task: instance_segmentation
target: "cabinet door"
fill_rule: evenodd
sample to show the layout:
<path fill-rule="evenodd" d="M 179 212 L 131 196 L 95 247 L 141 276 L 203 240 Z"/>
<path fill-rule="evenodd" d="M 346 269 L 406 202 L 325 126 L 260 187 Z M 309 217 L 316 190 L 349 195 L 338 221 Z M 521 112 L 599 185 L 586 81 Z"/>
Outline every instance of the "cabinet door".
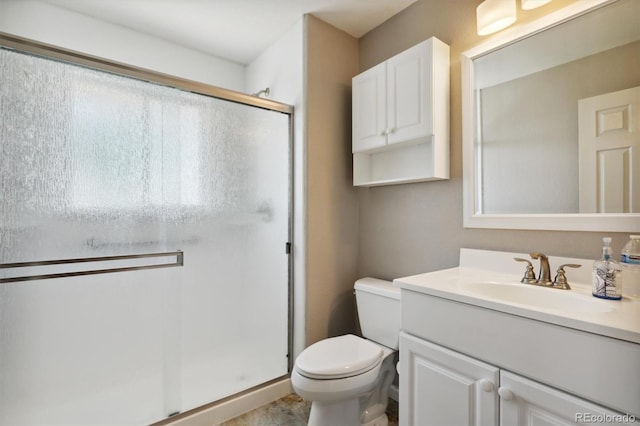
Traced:
<path fill-rule="evenodd" d="M 352 79 L 352 152 L 359 152 L 385 146 L 387 142 L 386 129 L 387 125 L 386 114 L 387 95 L 386 90 L 386 63 L 382 63 L 358 75 Z"/>
<path fill-rule="evenodd" d="M 432 134 L 432 107 L 430 102 L 432 93 L 431 82 L 431 54 L 433 40 L 430 39 L 411 48 L 395 56 L 387 61 L 387 130 L 388 136 L 387 143 L 391 144 L 419 139 Z"/>
<path fill-rule="evenodd" d="M 478 425 L 498 425 L 498 406 L 497 385 L 499 378 L 499 370 L 492 366 L 401 332 L 400 341 L 400 424 L 413 426 Z"/>
<path fill-rule="evenodd" d="M 499 392 L 500 396 L 500 425 L 505 426 L 512 426 L 540 425 L 538 426 L 588 424 L 613 424 L 632 423 L 628 419 L 626 423 L 623 415 L 604 408 L 566 393 L 505 371 L 501 371 Z"/>

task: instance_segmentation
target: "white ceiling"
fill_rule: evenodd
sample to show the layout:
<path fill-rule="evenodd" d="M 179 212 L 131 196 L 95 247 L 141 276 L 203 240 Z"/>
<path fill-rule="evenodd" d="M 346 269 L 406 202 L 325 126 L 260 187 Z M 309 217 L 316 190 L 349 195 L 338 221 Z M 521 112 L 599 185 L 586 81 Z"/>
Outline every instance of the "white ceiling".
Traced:
<path fill-rule="evenodd" d="M 248 63 L 291 28 L 304 14 L 309 13 L 356 37 L 360 37 L 417 0 L 108 0 L 44 0 L 51 4 L 170 41 L 208 54 L 243 64 Z"/>

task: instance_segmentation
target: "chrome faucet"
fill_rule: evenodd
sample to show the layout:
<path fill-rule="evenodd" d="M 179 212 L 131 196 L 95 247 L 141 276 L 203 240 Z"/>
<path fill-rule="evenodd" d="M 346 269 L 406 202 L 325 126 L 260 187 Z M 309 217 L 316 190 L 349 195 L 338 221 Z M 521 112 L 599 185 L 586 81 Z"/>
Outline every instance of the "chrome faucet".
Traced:
<path fill-rule="evenodd" d="M 536 283 L 540 285 L 544 285 L 547 286 L 552 284 L 550 277 L 550 267 L 547 256 L 541 253 L 535 252 L 530 253 L 531 258 L 540 260 L 540 269 Z"/>

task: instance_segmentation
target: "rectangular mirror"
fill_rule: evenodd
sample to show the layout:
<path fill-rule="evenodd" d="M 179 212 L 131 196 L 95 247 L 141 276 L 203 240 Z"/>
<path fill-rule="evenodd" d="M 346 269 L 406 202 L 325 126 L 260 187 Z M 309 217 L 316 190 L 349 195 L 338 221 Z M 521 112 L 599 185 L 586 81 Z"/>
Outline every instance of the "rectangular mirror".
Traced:
<path fill-rule="evenodd" d="M 636 0 L 592 0 L 576 2 L 537 21 L 508 30 L 462 54 L 464 222 L 466 227 L 629 232 L 640 232 L 640 2 Z"/>

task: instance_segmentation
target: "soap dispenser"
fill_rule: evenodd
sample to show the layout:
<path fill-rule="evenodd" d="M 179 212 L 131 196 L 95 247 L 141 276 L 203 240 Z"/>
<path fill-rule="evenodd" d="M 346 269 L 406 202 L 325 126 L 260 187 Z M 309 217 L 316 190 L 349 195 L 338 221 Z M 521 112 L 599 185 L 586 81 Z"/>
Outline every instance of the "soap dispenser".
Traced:
<path fill-rule="evenodd" d="M 611 258 L 612 252 L 610 245 L 611 241 L 611 237 L 606 237 L 602 239 L 604 244 L 602 248 L 602 258 L 594 262 L 592 276 L 592 295 L 599 298 L 617 300 L 621 299 L 621 284 L 618 278 L 621 271 L 619 263 Z"/>

